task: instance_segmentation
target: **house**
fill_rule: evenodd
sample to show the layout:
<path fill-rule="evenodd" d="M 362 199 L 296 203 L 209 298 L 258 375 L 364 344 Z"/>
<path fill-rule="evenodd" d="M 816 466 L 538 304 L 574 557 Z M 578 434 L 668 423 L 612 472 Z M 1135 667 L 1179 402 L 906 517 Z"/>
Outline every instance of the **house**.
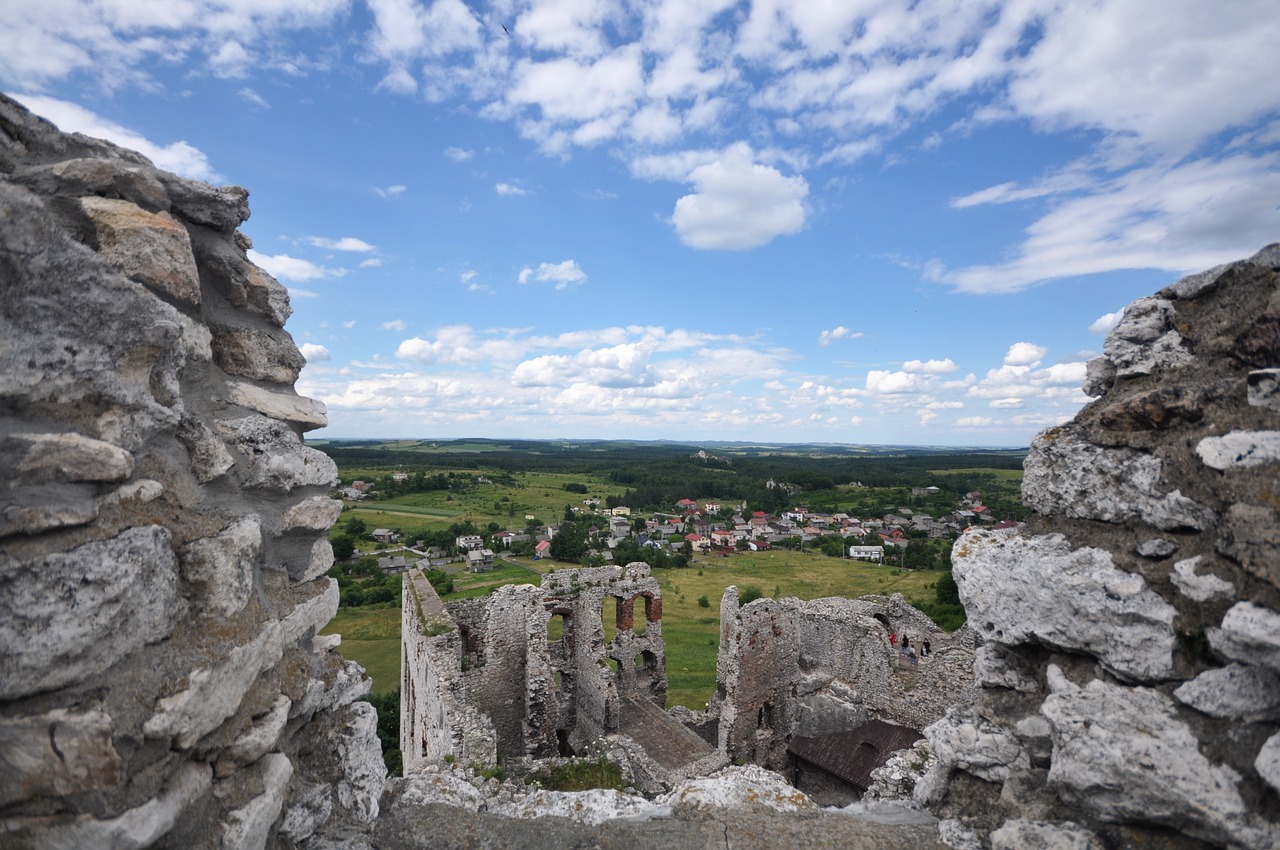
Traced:
<path fill-rule="evenodd" d="M 483 548 L 484 544 L 483 538 L 478 535 L 463 535 L 457 537 L 455 541 L 455 546 L 459 552 L 470 551 Z"/>
<path fill-rule="evenodd" d="M 492 550 L 488 549 L 468 550 L 466 557 L 466 568 L 468 572 L 477 573 L 494 569 L 494 554 Z"/>
<path fill-rule="evenodd" d="M 631 512 L 630 508 L 626 506 L 619 506 L 612 509 L 610 513 L 615 516 L 630 516 Z"/>
<path fill-rule="evenodd" d="M 704 511 L 709 514 L 717 514 L 721 511 L 721 506 L 719 502 L 710 501 L 704 504 Z"/>
<path fill-rule="evenodd" d="M 404 572 L 410 565 L 402 555 L 396 555 L 379 558 L 377 563 L 380 570 L 389 575 Z"/>
<path fill-rule="evenodd" d="M 711 545 L 718 547 L 724 547 L 731 548 L 736 545 L 737 535 L 733 530 L 723 529 L 712 530 L 710 535 Z"/>
<path fill-rule="evenodd" d="M 930 496 L 939 495 L 941 492 L 940 488 L 933 486 L 927 486 L 925 487 L 911 487 L 911 494 L 914 496 Z"/>
<path fill-rule="evenodd" d="M 394 481 L 401 482 L 406 480 L 410 477 L 407 473 L 401 472 L 394 472 L 391 477 Z"/>
<path fill-rule="evenodd" d="M 511 531 L 499 531 L 492 535 L 491 540 L 494 545 L 504 549 L 509 549 L 514 535 Z"/>
<path fill-rule="evenodd" d="M 383 528 L 377 528 L 369 536 L 375 541 L 382 544 L 389 544 L 397 542 L 400 538 L 400 534 L 394 530 Z"/>
<path fill-rule="evenodd" d="M 696 508 L 698 504 L 694 501 L 686 498 L 687 499 L 682 499 L 676 502 L 676 509 L 682 512 L 688 511 Z"/>
<path fill-rule="evenodd" d="M 696 533 L 685 534 L 684 539 L 690 543 L 694 549 L 704 552 L 708 551 L 711 547 L 710 541 L 705 537 Z"/>
<path fill-rule="evenodd" d="M 865 560 L 883 563 L 884 555 L 884 546 L 851 545 L 848 550 L 849 558 L 854 559 Z"/>
<path fill-rule="evenodd" d="M 549 540 L 543 540 L 534 546 L 534 555 L 536 561 L 546 557 L 549 557 L 550 547 L 551 545 Z"/>
<path fill-rule="evenodd" d="M 749 550 L 753 552 L 766 551 L 771 550 L 771 544 L 765 540 L 754 540 L 747 543 Z"/>

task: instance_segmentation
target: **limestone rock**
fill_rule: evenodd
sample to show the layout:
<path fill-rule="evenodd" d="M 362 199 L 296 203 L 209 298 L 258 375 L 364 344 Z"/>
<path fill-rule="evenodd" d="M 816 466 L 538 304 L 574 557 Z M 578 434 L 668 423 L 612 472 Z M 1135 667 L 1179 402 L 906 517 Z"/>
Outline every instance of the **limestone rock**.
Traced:
<path fill-rule="evenodd" d="M 1280 461 L 1280 431 L 1255 431 L 1235 430 L 1219 437 L 1206 437 L 1196 446 L 1196 451 L 1206 465 L 1219 470 L 1246 468 Z"/>
<path fill-rule="evenodd" d="M 288 335 L 281 331 L 272 332 L 253 328 L 214 326 L 213 331 L 215 361 L 229 375 L 292 386 L 305 362 L 300 352 Z"/>
<path fill-rule="evenodd" d="M 97 195 L 107 198 L 118 197 L 151 212 L 167 210 L 169 203 L 164 188 L 155 175 L 154 169 L 118 161 L 111 161 L 88 157 L 81 157 L 24 169 L 12 176 L 16 181 L 40 194 L 73 197 Z"/>
<path fill-rule="evenodd" d="M 12 434 L 0 442 L 0 453 L 9 457 L 19 457 L 16 470 L 16 479 L 9 483 L 38 484 L 57 481 L 76 482 L 118 482 L 126 480 L 133 472 L 134 460 L 132 454 L 107 442 L 74 433 L 50 434 Z"/>
<path fill-rule="evenodd" d="M 1109 334 L 1104 345 L 1104 353 L 1114 365 L 1120 377 L 1168 371 L 1186 366 L 1192 360 L 1182 336 L 1174 327 L 1176 315 L 1172 302 L 1164 299 L 1151 297 L 1139 299 L 1126 307 L 1118 324 Z"/>
<path fill-rule="evenodd" d="M 1161 492 L 1159 488 L 1164 466 L 1159 458 L 1130 449 L 1104 448 L 1088 442 L 1066 428 L 1044 432 L 1036 437 L 1024 465 L 1023 500 L 1028 507 L 1041 514 L 1119 522 L 1136 518 L 1163 530 L 1183 528 L 1202 530 L 1216 518 L 1211 510 L 1182 495 L 1180 491 Z"/>
<path fill-rule="evenodd" d="M 1185 301 L 1192 300 L 1215 290 L 1222 275 L 1229 268 L 1229 264 L 1222 264 L 1207 270 L 1186 276 L 1163 290 L 1159 294 L 1165 297 Z"/>
<path fill-rule="evenodd" d="M 1252 722 L 1280 720 L 1280 675 L 1265 668 L 1237 663 L 1221 668 L 1207 670 L 1175 690 L 1173 694 L 1177 700 L 1212 717 Z"/>
<path fill-rule="evenodd" d="M 1280 368 L 1272 368 L 1250 371 L 1247 380 L 1247 397 L 1250 405 L 1280 413 Z"/>
<path fill-rule="evenodd" d="M 183 611 L 177 595 L 176 563 L 168 530 L 157 526 L 128 529 L 117 536 L 32 560 L 20 560 L 0 552 L 0 645 L 6 648 L 0 659 L 0 698 L 10 699 L 56 688 L 102 671 L 131 652 L 167 637 Z"/>
<path fill-rule="evenodd" d="M 186 229 L 166 213 L 149 213 L 127 201 L 96 197 L 81 198 L 81 206 L 95 228 L 99 252 L 110 264 L 127 277 L 181 303 L 194 306 L 200 303 L 199 277 Z"/>
<path fill-rule="evenodd" d="M 183 548 L 180 554 L 184 581 L 188 584 L 200 610 L 228 617 L 241 610 L 248 601 L 262 548 L 262 531 L 258 515 L 247 515 L 233 522 L 215 536 L 194 541 Z"/>
<path fill-rule="evenodd" d="M 282 693 L 276 699 L 269 710 L 260 717 L 255 717 L 251 726 L 240 735 L 231 746 L 222 752 L 215 766 L 215 777 L 223 778 L 252 763 L 275 747 L 287 721 L 292 701 Z"/>
<path fill-rule="evenodd" d="M 490 806 L 491 810 L 504 815 L 525 819 L 544 817 L 562 817 L 577 823 L 595 825 L 622 818 L 646 818 L 662 812 L 662 808 L 642 797 L 624 794 L 613 790 L 597 789 L 583 792 L 558 792 L 539 790 L 508 803 Z"/>
<path fill-rule="evenodd" d="M 1005 647 L 997 643 L 984 643 L 976 649 L 974 664 L 974 676 L 979 685 L 986 688 L 1006 688 L 1023 693 L 1033 693 L 1039 690 L 1039 684 L 1034 676 L 1017 664 Z"/>
<path fill-rule="evenodd" d="M 1049 666 L 1051 693 L 1041 708 L 1053 729 L 1054 752 L 1048 780 L 1067 800 L 1107 822 L 1126 822 L 1136 820 L 1155 823 L 1216 843 L 1239 849 L 1268 846 L 1280 840 L 1280 828 L 1252 815 L 1236 787 L 1242 777 L 1230 767 L 1211 762 L 1201 753 L 1197 737 L 1178 717 L 1172 700 L 1156 689 L 1119 687 L 1095 679 L 1082 688 L 1070 683 L 1055 666 Z"/>
<path fill-rule="evenodd" d="M 337 482 L 337 467 L 327 455 L 303 445 L 297 433 L 282 423 L 264 416 L 255 416 L 219 421 L 216 427 L 225 436 L 229 438 L 246 459 L 245 487 L 288 491 L 305 486 L 331 486 Z"/>
<path fill-rule="evenodd" d="M 1280 587 L 1280 511 L 1266 506 L 1237 503 L 1228 508 L 1216 547 L 1218 551 L 1236 561 L 1249 572 L 1276 587 Z"/>
<path fill-rule="evenodd" d="M 1123 677 L 1142 680 L 1165 679 L 1172 674 L 1175 637 L 1172 625 L 1176 612 L 1136 574 L 1117 570 L 1108 551 L 1088 547 L 1073 550 L 1063 535 L 1026 536 L 977 529 L 962 536 L 954 549 L 963 554 L 955 560 L 953 572 L 972 627 L 989 641 L 1011 646 L 1034 641 L 1055 647 L 1093 653 L 1106 668 Z"/>
<path fill-rule="evenodd" d="M 279 816 L 283 806 L 286 788 L 293 773 L 293 765 L 286 756 L 277 753 L 265 756 L 249 771 L 258 774 L 254 779 L 262 785 L 263 791 L 246 805 L 229 813 L 220 840 L 221 850 L 254 850 L 265 847 L 272 826 Z"/>
<path fill-rule="evenodd" d="M 1104 845 L 1095 834 L 1074 823 L 1049 823 L 1015 819 L 1007 821 L 997 830 L 991 834 L 991 850 L 1104 850 Z"/>
<path fill-rule="evenodd" d="M 1001 782 L 1008 779 L 1012 771 L 1024 771 L 1030 768 L 1029 754 L 1015 736 L 977 714 L 970 708 L 949 711 L 946 717 L 931 725 L 925 731 L 931 749 L 941 764 L 965 771 L 988 781 Z"/>
<path fill-rule="evenodd" d="M 47 850 L 81 850 L 85 848 L 110 848 L 114 850 L 139 850 L 150 847 L 173 828 L 179 819 L 192 803 L 207 792 L 212 783 L 211 769 L 205 764 L 190 762 L 182 765 L 167 783 L 159 796 L 114 818 L 101 820 L 84 815 L 68 824 L 40 825 L 32 830 L 32 846 Z"/>
<path fill-rule="evenodd" d="M 298 604 L 281 622 L 281 640 L 286 645 L 291 645 L 319 629 L 331 621 L 337 612 L 339 601 L 339 589 L 336 579 L 327 579 L 322 583 L 323 590 L 310 598 Z"/>
<path fill-rule="evenodd" d="M 1197 602 L 1207 602 L 1215 599 L 1228 598 L 1235 594 L 1235 586 L 1231 583 L 1211 574 L 1197 575 L 1196 571 L 1204 557 L 1198 555 L 1192 558 L 1179 561 L 1174 566 L 1174 571 L 1170 579 L 1183 595 Z"/>
<path fill-rule="evenodd" d="M 434 803 L 445 805 L 451 808 L 476 812 L 485 804 L 484 795 L 461 775 L 452 771 L 419 773 L 411 774 L 405 777 L 397 804 L 407 806 L 418 806 Z"/>
<path fill-rule="evenodd" d="M 1163 559 L 1175 554 L 1180 548 L 1177 544 L 1162 538 L 1153 538 L 1145 541 L 1137 547 L 1136 553 L 1142 557 L 1152 559 Z"/>
<path fill-rule="evenodd" d="M 158 176 L 170 200 L 173 213 L 193 223 L 208 226 L 227 235 L 249 218 L 248 191 L 240 187 L 232 186 L 214 187 L 209 184 L 185 178 L 166 172 L 159 172 Z"/>
<path fill-rule="evenodd" d="M 1280 673 L 1280 613 L 1248 601 L 1235 604 L 1225 615 L 1220 627 L 1205 630 L 1213 650 L 1224 658 L 1248 664 L 1262 664 Z"/>
<path fill-rule="evenodd" d="M 1089 361 L 1086 366 L 1086 376 L 1082 389 L 1085 394 L 1095 398 L 1101 396 L 1114 385 L 1116 378 L 1116 368 L 1107 357 L 1098 357 Z"/>
<path fill-rule="evenodd" d="M 221 477 L 235 464 L 235 460 L 223 442 L 203 423 L 190 418 L 184 418 L 176 434 L 187 449 L 191 459 L 192 471 L 197 481 L 203 484 Z"/>
<path fill-rule="evenodd" d="M 386 783 L 387 772 L 377 735 L 377 710 L 368 702 L 354 702 L 345 708 L 345 721 L 341 734 L 335 743 L 342 770 L 342 778 L 339 782 L 337 790 L 339 805 L 354 812 L 359 821 L 370 823 L 379 815 L 379 802 Z"/>
<path fill-rule="evenodd" d="M 326 408 L 322 402 L 291 393 L 274 392 L 252 384 L 242 383 L 234 383 L 229 386 L 228 399 L 233 404 L 247 408 L 275 420 L 279 420 L 300 424 L 305 431 L 323 427 L 327 424 Z"/>
<path fill-rule="evenodd" d="M 214 730 L 237 711 L 244 696 L 259 674 L 279 661 L 282 655 L 281 627 L 277 622 L 269 621 L 253 640 L 233 648 L 220 663 L 197 669 L 186 678 L 186 687 L 157 701 L 154 715 L 144 723 L 143 732 L 150 738 L 172 738 L 174 747 L 181 750 L 190 748 L 205 735 Z"/>
<path fill-rule="evenodd" d="M 1267 740 L 1255 760 L 1254 765 L 1259 774 L 1275 791 L 1280 792 L 1280 732 Z"/>
<path fill-rule="evenodd" d="M 777 774 L 754 765 L 726 768 L 709 777 L 691 780 L 659 800 L 678 814 L 682 812 L 705 813 L 724 808 L 766 810 L 780 812 L 814 811 L 817 806 L 804 794 L 788 784 Z"/>
<path fill-rule="evenodd" d="M 298 844 L 310 837 L 329 820 L 332 812 L 332 789 L 327 785 L 316 783 L 305 783 L 295 802 L 285 811 L 280 828 L 281 835 Z"/>
<path fill-rule="evenodd" d="M 317 496 L 298 503 L 289 508 L 282 517 L 282 531 L 289 531 L 301 529 L 313 531 L 329 531 L 340 515 L 344 506 L 341 501 L 324 496 Z"/>
<path fill-rule="evenodd" d="M 110 716 L 98 706 L 82 710 L 54 709 L 45 713 L 0 719 L 0 805 L 37 796 L 55 796 L 109 788 L 120 783 L 121 759 L 112 742 L 113 725 Z"/>
<path fill-rule="evenodd" d="M 327 538 L 319 538 L 313 543 L 305 564 L 299 564 L 287 563 L 286 567 L 292 580 L 301 583 L 308 582 L 325 574 L 334 564 L 335 558 L 331 543 Z"/>

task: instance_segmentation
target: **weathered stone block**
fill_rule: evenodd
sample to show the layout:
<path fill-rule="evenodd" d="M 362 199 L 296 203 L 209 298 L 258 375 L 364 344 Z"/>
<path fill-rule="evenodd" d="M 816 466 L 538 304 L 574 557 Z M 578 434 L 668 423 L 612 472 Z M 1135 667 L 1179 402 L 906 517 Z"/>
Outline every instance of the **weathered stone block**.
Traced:
<path fill-rule="evenodd" d="M 316 496 L 293 505 L 286 511 L 281 520 L 283 532 L 302 529 L 313 531 L 326 531 L 332 527 L 342 512 L 343 503 L 327 496 Z"/>
<path fill-rule="evenodd" d="M 1251 371 L 1248 376 L 1247 383 L 1247 397 L 1250 405 L 1280 413 L 1280 368 L 1272 368 Z"/>
<path fill-rule="evenodd" d="M 958 540 L 953 570 L 970 625 L 989 641 L 1011 646 L 1034 641 L 1053 647 L 1089 652 L 1113 673 L 1129 679 L 1156 680 L 1172 676 L 1175 639 L 1172 623 L 1177 611 L 1147 586 L 1142 576 L 1117 569 L 1108 551 L 1089 547 L 1072 549 L 1063 535 L 1026 536 L 990 531 L 971 531 Z"/>
<path fill-rule="evenodd" d="M 1259 774 L 1275 791 L 1280 792 L 1280 733 L 1276 733 L 1264 744 L 1255 760 L 1254 765 Z"/>
<path fill-rule="evenodd" d="M 343 777 L 337 788 L 339 804 L 354 813 L 359 820 L 369 824 L 378 817 L 380 799 L 386 783 L 387 771 L 381 753 L 377 735 L 377 710 L 368 702 L 354 702 L 344 709 L 344 722 L 341 733 L 335 743 L 343 768 Z"/>
<path fill-rule="evenodd" d="M 1184 704 L 1213 717 L 1253 722 L 1280 720 L 1280 675 L 1266 668 L 1238 663 L 1204 672 L 1174 691 L 1174 697 Z"/>
<path fill-rule="evenodd" d="M 1280 587 L 1280 510 L 1259 505 L 1235 504 L 1228 509 L 1216 546 L 1218 551 L 1234 560 L 1254 575 L 1268 582 L 1273 586 Z"/>
<path fill-rule="evenodd" d="M 234 186 L 215 187 L 203 182 L 183 178 L 168 172 L 158 172 L 158 178 L 164 186 L 170 200 L 173 213 L 192 223 L 209 226 L 222 233 L 229 234 L 249 218 L 248 191 L 242 187 Z"/>
<path fill-rule="evenodd" d="M 200 303 L 199 279 L 189 237 L 185 228 L 166 213 L 149 213 L 127 201 L 96 197 L 81 198 L 81 206 L 95 227 L 98 250 L 111 265 L 127 277 L 179 302 L 194 306 Z"/>
<path fill-rule="evenodd" d="M 191 459 L 193 473 L 198 483 L 207 483 L 223 475 L 234 465 L 235 461 L 225 444 L 203 423 L 189 417 L 184 417 L 176 434 L 187 450 Z"/>
<path fill-rule="evenodd" d="M 943 718 L 924 730 L 932 750 L 941 764 L 965 771 L 988 781 L 1000 782 L 1009 778 L 1011 772 L 1031 769 L 1030 756 L 1016 736 L 975 713 L 972 708 L 951 711 Z"/>
<path fill-rule="evenodd" d="M 337 482 L 337 469 L 331 458 L 321 452 L 303 445 L 301 440 L 291 428 L 281 422 L 262 416 L 255 416 L 219 421 L 215 427 L 246 457 L 245 486 L 288 491 L 301 486 L 331 486 Z"/>
<path fill-rule="evenodd" d="M 80 710 L 55 709 L 39 715 L 27 715 L 0 719 L 0 805 L 37 796 L 56 796 L 109 788 L 120 783 L 121 760 L 112 742 L 113 726 L 110 716 L 99 707 Z"/>
<path fill-rule="evenodd" d="M 11 434 L 0 443 L 0 455 L 19 458 L 16 470 L 16 481 L 11 479 L 11 484 L 39 484 L 54 481 L 85 482 L 117 482 L 126 480 L 133 472 L 134 458 L 130 452 L 106 442 L 74 433 L 42 434 L 41 433 Z"/>
<path fill-rule="evenodd" d="M 1220 627 L 1207 629 L 1206 634 L 1213 650 L 1224 658 L 1248 664 L 1262 664 L 1280 673 L 1280 613 L 1248 601 L 1243 601 L 1235 604 L 1224 617 Z"/>
<path fill-rule="evenodd" d="M 997 830 L 991 833 L 991 850 L 1105 850 L 1102 841 L 1093 833 L 1077 824 L 1066 822 L 1062 823 L 1038 822 L 1021 819 L 1008 820 Z"/>
<path fill-rule="evenodd" d="M 1236 592 L 1235 585 L 1212 574 L 1198 575 L 1196 571 L 1203 560 L 1203 555 L 1176 562 L 1170 579 L 1183 595 L 1197 602 L 1206 602 L 1216 599 L 1229 598 Z"/>
<path fill-rule="evenodd" d="M 272 419 L 299 424 L 304 431 L 323 427 L 327 424 L 326 407 L 322 402 L 292 393 L 274 392 L 252 384 L 236 382 L 229 385 L 227 400 L 234 404 L 247 408 Z"/>
<path fill-rule="evenodd" d="M 1201 440 L 1196 448 L 1196 452 L 1207 466 L 1220 470 L 1247 468 L 1280 461 L 1280 431 L 1254 431 L 1236 430 L 1221 436 L 1207 437 Z"/>
<path fill-rule="evenodd" d="M 282 693 L 276 699 L 269 710 L 260 717 L 255 717 L 252 725 L 237 738 L 234 743 L 220 754 L 215 766 L 215 774 L 217 778 L 225 778 L 243 767 L 252 763 L 275 747 L 287 722 L 292 701 Z"/>
<path fill-rule="evenodd" d="M 262 549 L 262 531 L 258 515 L 250 514 L 234 521 L 215 536 L 194 541 L 181 549 L 182 573 L 199 610 L 229 617 L 241 610 L 248 601 Z"/>
<path fill-rule="evenodd" d="M 229 813 L 226 819 L 219 845 L 222 850 L 253 850 L 266 846 L 271 828 L 281 813 L 288 784 L 293 774 L 293 765 L 284 754 L 275 753 L 263 757 L 257 764 L 242 772 L 256 774 L 252 777 L 237 777 L 237 784 L 250 782 L 263 788 L 262 792 L 247 804 Z"/>
<path fill-rule="evenodd" d="M 305 362 L 293 340 L 283 331 L 270 332 L 256 328 L 215 326 L 213 332 L 215 362 L 230 375 L 292 386 Z"/>
<path fill-rule="evenodd" d="M 1138 299 L 1125 308 L 1121 320 L 1108 336 L 1104 345 L 1104 353 L 1115 367 L 1119 377 L 1162 372 L 1183 367 L 1192 360 L 1180 333 L 1174 327 L 1176 315 L 1172 302 L 1164 299 L 1149 297 Z"/>
<path fill-rule="evenodd" d="M 183 611 L 177 595 L 176 565 L 169 530 L 156 526 L 129 529 L 117 536 L 32 560 L 20 560 L 0 553 L 0 645 L 6 648 L 0 659 L 0 697 L 11 698 L 49 690 L 98 674 L 132 651 L 167 637 Z"/>

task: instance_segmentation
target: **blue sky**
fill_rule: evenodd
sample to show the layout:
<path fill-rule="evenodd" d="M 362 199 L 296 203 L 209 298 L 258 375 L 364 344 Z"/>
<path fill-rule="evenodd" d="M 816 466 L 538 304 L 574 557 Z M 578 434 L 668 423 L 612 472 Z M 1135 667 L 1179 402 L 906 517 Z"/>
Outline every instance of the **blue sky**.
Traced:
<path fill-rule="evenodd" d="M 545 437 L 1025 446 L 1037 430 L 1069 419 L 1086 400 L 1078 386 L 1120 309 L 1183 274 L 1247 255 L 1280 237 L 1280 7 L 1272 0 L 1099 0 L 1079 3 L 863 0 L 503 0 L 487 3 L 458 0 L 8 0 L 0 40 L 0 87 L 57 124 L 137 148 L 171 171 L 251 189 L 253 258 L 292 290 L 290 331 L 308 358 L 298 389 L 328 403 L 330 426 L 312 436 Z"/>

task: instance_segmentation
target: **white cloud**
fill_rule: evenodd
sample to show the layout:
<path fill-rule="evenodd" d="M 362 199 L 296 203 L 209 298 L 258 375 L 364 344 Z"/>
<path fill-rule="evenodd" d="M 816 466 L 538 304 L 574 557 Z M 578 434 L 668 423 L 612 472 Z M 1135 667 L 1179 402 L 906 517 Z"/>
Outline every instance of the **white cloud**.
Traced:
<path fill-rule="evenodd" d="M 308 363 L 314 363 L 327 361 L 331 360 L 331 353 L 328 348 L 323 345 L 314 343 L 304 343 L 299 347 L 300 351 Z"/>
<path fill-rule="evenodd" d="M 804 200 L 810 188 L 802 177 L 787 177 L 773 167 L 755 162 L 753 153 L 747 144 L 739 142 L 729 147 L 714 161 L 694 168 L 688 177 L 697 191 L 678 199 L 671 220 L 682 242 L 690 247 L 706 249 L 750 249 L 766 244 L 778 236 L 796 233 L 803 227 L 808 212 Z"/>
<path fill-rule="evenodd" d="M 269 109 L 270 105 L 263 96 L 250 87 L 244 87 L 239 90 L 238 94 L 242 99 L 263 109 Z"/>
<path fill-rule="evenodd" d="M 401 319 L 397 319 L 383 322 L 381 326 L 383 329 L 398 332 L 403 332 L 407 326 L 405 322 Z"/>
<path fill-rule="evenodd" d="M 975 416 L 973 417 L 964 417 L 957 419 L 955 424 L 960 427 L 980 427 L 998 424 L 998 420 L 988 417 Z"/>
<path fill-rule="evenodd" d="M 287 254 L 269 255 L 250 249 L 247 253 L 249 260 L 278 279 L 299 282 L 321 279 L 340 277 L 346 274 L 346 269 L 335 269 L 322 266 L 308 260 L 293 257 Z"/>
<path fill-rule="evenodd" d="M 904 362 L 901 369 L 906 372 L 936 375 L 945 374 L 957 371 L 959 368 L 957 364 L 949 358 L 939 360 L 933 359 L 927 361 L 915 360 Z"/>
<path fill-rule="evenodd" d="M 382 188 L 376 188 L 375 190 L 381 197 L 394 197 L 404 193 L 406 191 L 407 187 L 403 185 L 397 184 Z"/>
<path fill-rule="evenodd" d="M 1028 366 L 1040 361 L 1047 352 L 1048 348 L 1027 342 L 1018 342 L 1011 345 L 1003 360 L 1004 364 L 1010 366 Z"/>
<path fill-rule="evenodd" d="M 842 326 L 837 326 L 836 328 L 821 331 L 818 338 L 819 345 L 828 346 L 832 341 L 840 339 L 856 339 L 865 336 L 860 332 L 853 332 L 849 328 Z"/>
<path fill-rule="evenodd" d="M 459 163 L 468 161 L 474 157 L 474 151 L 452 146 L 445 148 L 443 152 L 445 156 L 454 161 Z"/>
<path fill-rule="evenodd" d="M 220 182 L 224 179 L 211 166 L 205 153 L 183 140 L 164 145 L 152 141 L 137 133 L 74 103 L 40 95 L 19 93 L 12 96 L 31 111 L 51 121 L 65 132 L 79 132 L 92 137 L 101 138 L 142 153 L 159 167 L 186 177 L 209 182 Z"/>
<path fill-rule="evenodd" d="M 1088 331 L 1093 334 L 1105 336 L 1118 324 L 1124 311 L 1118 311 L 1104 314 L 1097 319 L 1088 327 Z"/>
<path fill-rule="evenodd" d="M 929 409 L 925 409 L 917 412 L 918 419 L 921 426 L 925 426 L 937 418 L 938 414 L 934 411 Z"/>
<path fill-rule="evenodd" d="M 362 268 L 374 268 L 381 267 L 384 261 L 379 258 L 369 258 L 360 262 L 359 267 Z"/>
<path fill-rule="evenodd" d="M 910 392 L 919 389 L 921 385 L 921 377 L 915 374 L 899 371 L 869 370 L 866 377 L 866 389 L 873 392 L 885 394 L 892 394 Z"/>
<path fill-rule="evenodd" d="M 529 194 L 528 190 L 519 187 L 505 182 L 500 182 L 495 185 L 495 191 L 502 196 L 524 196 Z"/>
<path fill-rule="evenodd" d="M 343 328 L 347 329 L 351 329 L 355 327 L 357 323 L 356 320 L 350 320 L 348 321 L 343 321 L 342 324 Z"/>
<path fill-rule="evenodd" d="M 562 290 L 587 281 L 587 275 L 572 258 L 558 263 L 540 263 L 537 268 L 526 267 L 521 270 L 518 276 L 518 282 L 525 285 L 531 281 L 546 282 L 554 282 L 556 290 Z"/>
<path fill-rule="evenodd" d="M 343 237 L 337 240 L 315 236 L 307 236 L 304 241 L 316 247 L 331 250 L 365 253 L 375 251 L 376 247 L 355 237 Z"/>
<path fill-rule="evenodd" d="M 1008 398 L 992 399 L 989 403 L 989 407 L 996 409 L 1017 409 L 1022 407 L 1024 403 L 1024 399 L 1015 397 L 1006 397 Z"/>

